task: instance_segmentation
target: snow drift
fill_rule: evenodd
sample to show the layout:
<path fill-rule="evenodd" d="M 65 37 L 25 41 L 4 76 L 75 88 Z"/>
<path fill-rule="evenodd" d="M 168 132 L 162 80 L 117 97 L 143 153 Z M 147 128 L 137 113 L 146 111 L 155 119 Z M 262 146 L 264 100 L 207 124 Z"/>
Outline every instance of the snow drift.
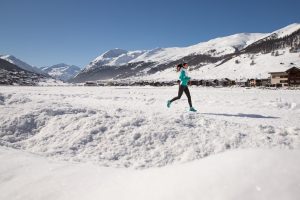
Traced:
<path fill-rule="evenodd" d="M 182 165 L 177 165 L 160 168 L 156 168 L 139 171 L 124 169 L 117 169 L 105 168 L 86 163 L 77 164 L 50 161 L 35 155 L 8 149 L 1 147 L 0 152 L 0 199 L 16 200 L 21 199 L 32 200 L 36 199 L 51 200 L 103 199 L 108 200 L 149 200 L 180 200 L 184 199 L 189 200 L 207 199 L 222 200 L 263 200 L 267 199 L 278 200 L 298 200 L 300 196 L 300 151 L 256 150 L 246 150 L 232 151 Z"/>

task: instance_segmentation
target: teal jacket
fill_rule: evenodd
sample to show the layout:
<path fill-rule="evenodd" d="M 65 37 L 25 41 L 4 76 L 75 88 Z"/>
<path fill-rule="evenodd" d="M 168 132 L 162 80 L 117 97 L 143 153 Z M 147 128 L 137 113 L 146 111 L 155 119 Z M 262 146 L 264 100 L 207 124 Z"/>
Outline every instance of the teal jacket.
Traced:
<path fill-rule="evenodd" d="M 191 78 L 187 76 L 186 75 L 185 71 L 183 70 L 181 70 L 179 78 L 181 82 L 180 85 L 187 86 L 188 84 L 188 82 Z"/>

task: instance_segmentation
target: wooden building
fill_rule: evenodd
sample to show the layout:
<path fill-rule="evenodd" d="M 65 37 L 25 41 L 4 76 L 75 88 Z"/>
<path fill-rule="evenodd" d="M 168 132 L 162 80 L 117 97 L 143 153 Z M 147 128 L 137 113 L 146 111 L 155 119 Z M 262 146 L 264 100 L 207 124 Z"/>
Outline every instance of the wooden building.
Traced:
<path fill-rule="evenodd" d="M 285 72 L 288 74 L 288 85 L 291 86 L 300 86 L 300 69 L 296 67 L 293 67 L 289 69 Z"/>

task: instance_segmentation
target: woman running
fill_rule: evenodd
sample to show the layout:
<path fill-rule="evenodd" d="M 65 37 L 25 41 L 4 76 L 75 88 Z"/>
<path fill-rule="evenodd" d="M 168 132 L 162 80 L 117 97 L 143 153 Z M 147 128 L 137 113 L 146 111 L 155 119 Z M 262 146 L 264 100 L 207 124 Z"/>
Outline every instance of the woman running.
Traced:
<path fill-rule="evenodd" d="M 187 72 L 188 64 L 186 63 L 184 63 L 182 64 L 177 65 L 177 72 L 181 71 L 180 72 L 180 77 L 179 75 L 180 83 L 178 94 L 178 96 L 173 98 L 172 100 L 168 100 L 167 103 L 167 107 L 170 107 L 171 103 L 176 100 L 180 99 L 184 91 L 186 95 L 187 96 L 189 105 L 190 107 L 190 111 L 195 112 L 197 111 L 193 108 L 190 93 L 188 87 L 189 86 L 187 86 L 190 79 Z"/>

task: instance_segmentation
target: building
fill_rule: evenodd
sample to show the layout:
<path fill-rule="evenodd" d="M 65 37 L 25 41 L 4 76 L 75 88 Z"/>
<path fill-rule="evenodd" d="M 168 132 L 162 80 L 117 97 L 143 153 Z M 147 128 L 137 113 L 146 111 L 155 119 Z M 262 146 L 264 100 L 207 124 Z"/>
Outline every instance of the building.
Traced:
<path fill-rule="evenodd" d="M 293 67 L 283 72 L 272 72 L 268 73 L 271 75 L 271 85 L 278 87 L 289 86 L 299 86 L 300 84 L 300 69 L 296 67 Z"/>
<path fill-rule="evenodd" d="M 236 80 L 236 85 L 242 87 L 248 87 L 249 86 L 249 82 L 248 79 L 238 79 L 240 80 Z"/>
<path fill-rule="evenodd" d="M 214 80 L 214 84 L 215 82 L 217 86 L 220 86 L 225 87 L 235 85 L 235 81 L 233 81 L 227 78 L 222 78 L 224 79 Z"/>
<path fill-rule="evenodd" d="M 205 86 L 216 86 L 216 85 L 215 81 L 217 81 L 213 79 L 209 79 L 207 80 L 202 80 L 202 85 Z"/>
<path fill-rule="evenodd" d="M 293 67 L 289 69 L 285 72 L 288 73 L 288 85 L 291 86 L 300 86 L 300 69 L 296 67 Z"/>
<path fill-rule="evenodd" d="M 261 80 L 259 79 L 249 79 L 249 86 L 252 87 L 261 86 Z"/>
<path fill-rule="evenodd" d="M 266 79 L 261 79 L 261 86 L 267 87 L 265 86 L 270 86 L 270 79 L 268 78 Z"/>
<path fill-rule="evenodd" d="M 85 82 L 84 86 L 97 86 L 97 82 L 92 81 L 89 81 Z"/>

